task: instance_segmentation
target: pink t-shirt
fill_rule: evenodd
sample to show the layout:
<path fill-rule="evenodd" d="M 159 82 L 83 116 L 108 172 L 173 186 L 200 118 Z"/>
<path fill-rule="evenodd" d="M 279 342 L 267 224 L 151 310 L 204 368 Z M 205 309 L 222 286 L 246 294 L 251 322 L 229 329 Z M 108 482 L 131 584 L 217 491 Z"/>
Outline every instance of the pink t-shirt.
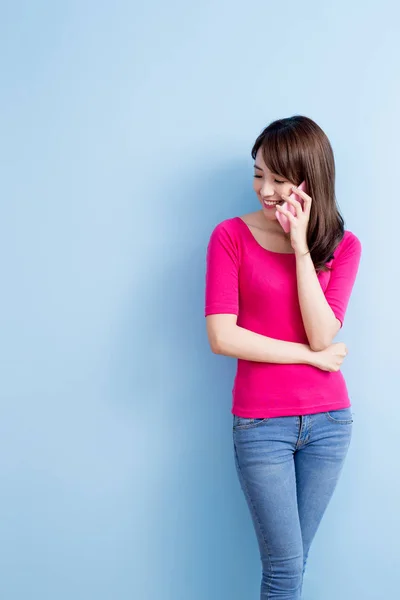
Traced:
<path fill-rule="evenodd" d="M 264 249 L 256 240 L 246 223 L 239 217 L 232 217 L 217 224 L 211 234 L 207 249 L 206 266 L 205 316 L 220 313 L 236 314 L 239 326 L 260 334 L 280 340 L 309 344 L 303 322 L 298 298 L 295 254 L 279 253 Z M 311 414 L 345 408 L 351 406 L 345 381 L 341 371 L 327 372 L 313 366 L 302 364 L 278 364 L 237 359 L 237 368 L 232 393 L 232 414 L 252 418 L 262 418 Z M 352 232 L 345 230 L 344 237 L 334 252 L 334 257 L 327 264 L 334 269 L 330 272 L 319 272 L 318 278 L 326 299 L 338 319 L 343 322 L 358 269 L 361 256 L 361 242 Z"/>

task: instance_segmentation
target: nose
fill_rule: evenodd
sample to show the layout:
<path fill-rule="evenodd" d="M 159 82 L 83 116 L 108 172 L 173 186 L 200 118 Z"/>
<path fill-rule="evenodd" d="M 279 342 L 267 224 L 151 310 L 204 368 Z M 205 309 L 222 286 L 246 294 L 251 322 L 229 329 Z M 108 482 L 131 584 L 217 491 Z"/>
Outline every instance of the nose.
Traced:
<path fill-rule="evenodd" d="M 264 183 L 261 188 L 260 190 L 260 194 L 263 198 L 267 199 L 270 197 L 274 197 L 274 193 L 275 193 L 274 189 L 269 184 L 265 183 Z"/>

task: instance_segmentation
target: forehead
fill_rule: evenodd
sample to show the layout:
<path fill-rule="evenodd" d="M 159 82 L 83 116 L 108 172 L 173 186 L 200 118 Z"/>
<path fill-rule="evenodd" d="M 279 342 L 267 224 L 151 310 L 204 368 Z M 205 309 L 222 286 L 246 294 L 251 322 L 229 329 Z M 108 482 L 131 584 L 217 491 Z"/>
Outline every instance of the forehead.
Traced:
<path fill-rule="evenodd" d="M 261 168 L 263 171 L 272 173 L 273 172 L 269 170 L 264 161 L 262 150 L 262 148 L 260 147 L 257 152 L 254 164 Z"/>

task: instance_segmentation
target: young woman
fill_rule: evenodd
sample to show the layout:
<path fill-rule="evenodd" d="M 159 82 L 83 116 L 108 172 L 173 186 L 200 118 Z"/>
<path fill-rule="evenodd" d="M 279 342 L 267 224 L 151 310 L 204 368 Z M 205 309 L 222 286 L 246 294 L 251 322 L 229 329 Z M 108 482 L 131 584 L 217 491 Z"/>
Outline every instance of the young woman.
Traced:
<path fill-rule="evenodd" d="M 261 208 L 254 212 L 221 221 L 212 231 L 207 249 L 205 308 L 208 338 L 213 352 L 237 358 L 237 369 L 232 393 L 233 443 L 237 474 L 250 511 L 259 546 L 262 565 L 261 600 L 299 600 L 310 546 L 338 481 L 351 440 L 353 417 L 346 384 L 340 368 L 347 353 L 346 344 L 332 342 L 342 325 L 360 263 L 361 245 L 355 234 L 346 229 L 335 200 L 335 166 L 333 152 L 327 136 L 315 122 L 303 115 L 274 121 L 259 135 L 252 150 L 254 165 L 254 188 Z M 278 219 L 279 212 L 289 219 L 290 231 L 286 234 Z M 281 206 L 285 200 L 295 208 L 295 215 Z M 292 188 L 305 181 L 305 192 Z M 289 198 L 294 191 L 303 202 Z"/>

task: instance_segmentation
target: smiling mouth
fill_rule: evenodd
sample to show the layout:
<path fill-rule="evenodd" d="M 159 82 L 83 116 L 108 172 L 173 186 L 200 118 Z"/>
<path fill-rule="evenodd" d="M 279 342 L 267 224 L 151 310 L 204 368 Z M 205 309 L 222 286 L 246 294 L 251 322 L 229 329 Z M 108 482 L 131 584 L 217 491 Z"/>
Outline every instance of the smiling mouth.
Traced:
<path fill-rule="evenodd" d="M 263 203 L 267 206 L 273 206 L 279 204 L 279 205 L 283 204 L 284 201 L 283 200 L 275 201 L 270 202 L 270 201 L 263 200 Z"/>

